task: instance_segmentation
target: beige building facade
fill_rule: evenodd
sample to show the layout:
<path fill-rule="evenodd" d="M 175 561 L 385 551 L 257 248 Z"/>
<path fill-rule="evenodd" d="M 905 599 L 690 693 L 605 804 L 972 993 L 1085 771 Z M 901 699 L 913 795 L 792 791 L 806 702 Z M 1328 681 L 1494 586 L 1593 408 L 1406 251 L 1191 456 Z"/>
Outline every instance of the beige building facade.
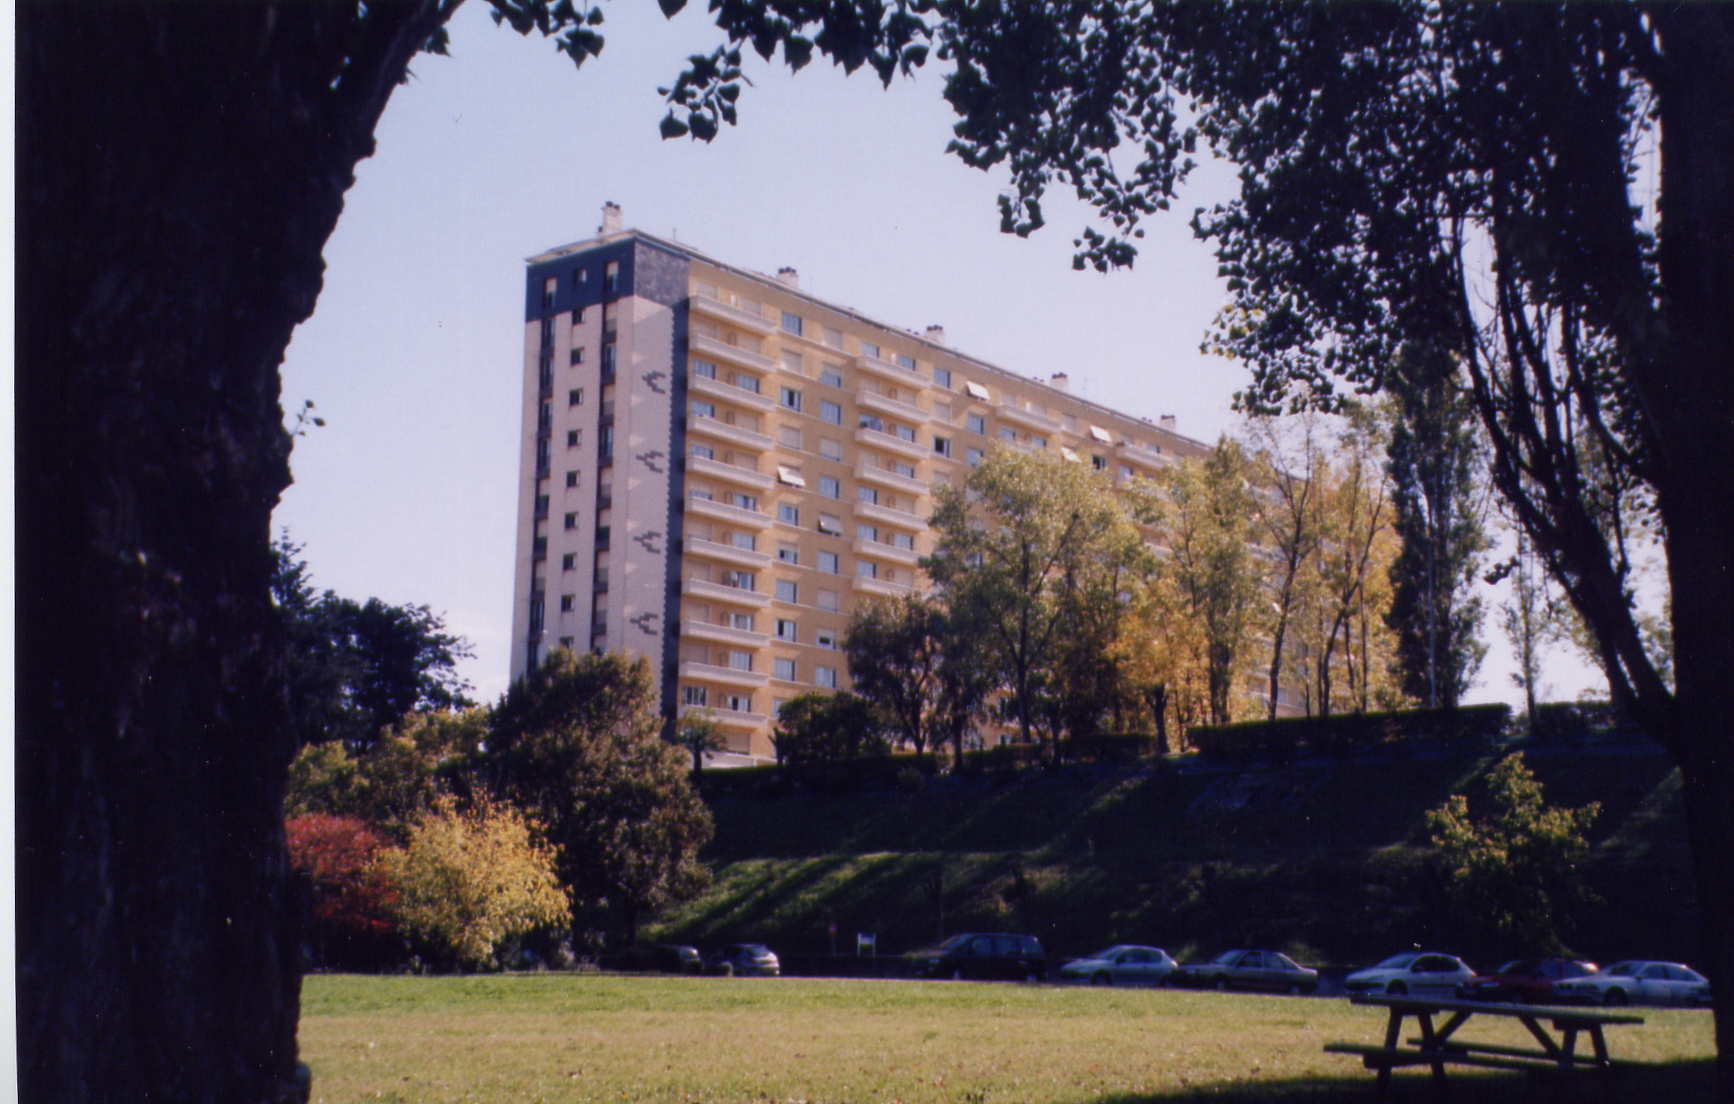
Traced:
<path fill-rule="evenodd" d="M 514 680 L 558 648 L 626 651 L 649 658 L 666 715 L 701 712 L 717 721 L 735 754 L 770 759 L 772 722 L 779 704 L 805 691 L 849 688 L 842 638 L 852 609 L 863 600 L 922 588 L 919 560 L 932 550 L 927 524 L 936 488 L 960 481 L 994 447 L 1050 450 L 1119 481 L 1149 474 L 1208 447 L 1176 433 L 1172 421 L 1128 416 L 1068 393 L 1063 370 L 1042 383 L 952 350 L 937 326 L 919 333 L 892 327 L 801 291 L 792 268 L 770 277 L 722 263 L 686 246 L 620 227 L 618 208 L 609 205 L 598 236 L 536 255 L 527 261 L 521 454 L 511 671 Z"/>

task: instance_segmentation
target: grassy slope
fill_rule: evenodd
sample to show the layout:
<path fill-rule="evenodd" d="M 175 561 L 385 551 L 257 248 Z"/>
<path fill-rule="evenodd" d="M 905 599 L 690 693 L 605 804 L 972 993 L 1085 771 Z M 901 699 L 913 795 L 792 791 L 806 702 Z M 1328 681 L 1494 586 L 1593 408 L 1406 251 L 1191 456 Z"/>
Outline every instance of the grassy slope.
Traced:
<path fill-rule="evenodd" d="M 822 953 L 833 920 L 846 942 L 855 930 L 879 932 L 881 952 L 900 952 L 925 943 L 941 930 L 1008 929 L 1035 931 L 1059 955 L 1118 941 L 1154 942 L 1178 954 L 1241 943 L 1290 947 L 1317 961 L 1353 963 L 1414 943 L 1441 945 L 1484 957 L 1518 949 L 1469 946 L 1439 918 L 1438 892 L 1425 865 L 1423 814 L 1492 765 L 1493 757 L 1434 755 L 1373 762 L 1314 763 L 1251 772 L 1081 767 L 1014 778 L 938 779 L 922 792 L 715 798 L 717 841 L 708 857 L 718 877 L 710 894 L 661 918 L 650 937 L 706 942 L 735 938 L 762 938 L 787 954 Z M 1592 956 L 1693 957 L 1696 935 L 1676 776 L 1663 756 L 1603 750 L 1530 754 L 1551 802 L 1602 802 L 1590 878 L 1607 903 L 1581 916 L 1573 945 Z"/>
<path fill-rule="evenodd" d="M 672 979 L 546 974 L 445 978 L 313 976 L 304 983 L 301 1054 L 313 1069 L 313 1102 L 529 1104 L 536 1101 L 831 1102 L 1001 1102 L 1021 1104 L 1157 1104 L 1198 1099 L 1272 1102 L 1371 1099 L 1372 1078 L 1353 1059 L 1323 1054 L 1326 1041 L 1377 1041 L 1382 1015 L 1338 1000 L 1013 985 L 818 980 Z M 1707 1096 L 1712 1018 L 1703 1012 L 1645 1010 L 1645 1025 L 1612 1029 L 1608 1038 L 1615 1058 L 1673 1063 L 1660 1071 L 1635 1071 L 1620 1084 L 1623 1099 L 1692 1101 Z M 1534 1099 L 1522 1076 L 1476 1077 L 1474 1091 L 1456 1095 L 1488 1104 Z M 1476 1021 L 1462 1037 L 1524 1046 L 1531 1042 L 1514 1023 Z M 1433 1100 L 1424 1074 L 1399 1074 L 1397 1101 Z"/>

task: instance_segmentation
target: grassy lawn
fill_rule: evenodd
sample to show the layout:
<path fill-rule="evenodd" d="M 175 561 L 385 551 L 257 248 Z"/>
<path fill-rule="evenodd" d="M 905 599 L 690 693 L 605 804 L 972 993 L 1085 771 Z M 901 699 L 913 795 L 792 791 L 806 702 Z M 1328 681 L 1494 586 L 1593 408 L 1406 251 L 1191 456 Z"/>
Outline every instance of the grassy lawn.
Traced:
<path fill-rule="evenodd" d="M 963 1102 L 1135 1104 L 1193 1099 L 1269 1101 L 1372 1099 L 1372 1078 L 1355 1060 L 1321 1053 L 1327 1041 L 1378 1042 L 1383 1013 L 1327 999 L 968 983 L 797 979 L 676 979 L 544 974 L 448 978 L 313 976 L 305 980 L 300 1031 L 302 1057 L 313 1069 L 313 1101 L 470 1102 L 524 1104 L 541 1101 L 842 1102 Z M 1619 1099 L 1686 1101 L 1708 1098 L 1711 1019 L 1707 1012 L 1645 1010 L 1647 1024 L 1610 1030 L 1614 1057 L 1671 1064 L 1661 1071 L 1634 1071 L 1620 1087 Z M 1522 1074 L 1465 1075 L 1458 1098 L 1502 1102 L 1529 1098 Z M 1486 1021 L 1465 1027 L 1464 1036 L 1522 1045 L 1531 1042 L 1517 1025 Z M 1399 1101 L 1430 1099 L 1423 1075 L 1398 1075 Z"/>

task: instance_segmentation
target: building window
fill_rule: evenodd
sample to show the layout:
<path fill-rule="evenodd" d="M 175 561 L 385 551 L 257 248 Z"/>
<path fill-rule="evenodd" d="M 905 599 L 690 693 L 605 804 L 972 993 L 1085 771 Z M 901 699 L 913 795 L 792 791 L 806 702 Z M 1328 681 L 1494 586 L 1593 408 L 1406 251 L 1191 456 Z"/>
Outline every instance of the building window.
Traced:
<path fill-rule="evenodd" d="M 831 499 L 839 499 L 841 491 L 840 479 L 832 476 L 821 476 L 818 481 L 818 489 L 820 494 Z"/>
<path fill-rule="evenodd" d="M 1094 469 L 1099 471 L 1107 469 L 1107 463 L 1105 457 L 1096 454 L 1092 454 L 1092 465 Z"/>
<path fill-rule="evenodd" d="M 815 666 L 815 684 L 822 688 L 835 689 L 837 685 L 837 672 L 835 668 L 823 666 Z"/>
<path fill-rule="evenodd" d="M 1011 427 L 1001 426 L 998 432 L 999 439 L 1010 442 L 1016 440 L 1017 436 L 1016 432 Z"/>
<path fill-rule="evenodd" d="M 698 443 L 694 443 L 689 447 L 689 452 L 692 457 L 710 460 L 715 460 L 715 451 L 713 447 L 708 445 Z"/>
<path fill-rule="evenodd" d="M 743 372 L 734 372 L 731 377 L 731 383 L 737 388 L 758 395 L 761 391 L 759 378 Z"/>
<path fill-rule="evenodd" d="M 915 359 L 904 354 L 897 354 L 895 358 L 896 362 L 899 366 L 912 371 L 916 370 L 916 363 Z"/>
<path fill-rule="evenodd" d="M 803 325 L 803 319 L 798 315 L 786 311 L 782 313 L 782 329 L 786 332 L 798 336 L 802 335 Z"/>
<path fill-rule="evenodd" d="M 620 273 L 620 263 L 616 261 L 611 261 L 606 264 L 603 283 L 604 292 L 611 294 L 619 291 Z"/>
<path fill-rule="evenodd" d="M 912 534 L 893 532 L 889 536 L 888 543 L 895 547 L 906 550 L 914 550 L 914 539 Z"/>
<path fill-rule="evenodd" d="M 861 341 L 861 352 L 863 356 L 875 359 L 880 359 L 880 349 L 877 344 L 865 341 Z"/>
<path fill-rule="evenodd" d="M 729 497 L 729 503 L 741 509 L 757 512 L 758 504 L 756 496 L 751 495 L 740 492 L 730 492 Z"/>
<path fill-rule="evenodd" d="M 836 632 L 832 630 L 819 630 L 815 636 L 815 642 L 818 647 L 830 650 L 837 650 L 839 646 Z"/>
<path fill-rule="evenodd" d="M 720 581 L 723 586 L 752 592 L 755 588 L 755 577 L 753 573 L 739 570 L 726 570 L 721 574 Z"/>
<path fill-rule="evenodd" d="M 819 446 L 819 452 L 822 457 L 829 460 L 840 461 L 844 458 L 841 442 L 829 439 L 821 439 Z"/>
<path fill-rule="evenodd" d="M 780 658 L 773 659 L 773 677 L 786 681 L 796 681 L 796 661 L 792 658 Z"/>
<path fill-rule="evenodd" d="M 704 360 L 694 359 L 690 361 L 690 371 L 692 375 L 715 380 L 717 373 L 715 364 Z"/>
<path fill-rule="evenodd" d="M 776 619 L 776 639 L 792 642 L 796 642 L 798 638 L 798 622 L 792 619 Z"/>
<path fill-rule="evenodd" d="M 843 349 L 843 332 L 837 329 L 825 326 L 823 333 L 823 343 L 827 346 L 839 350 Z"/>
<path fill-rule="evenodd" d="M 727 665 L 730 669 L 742 671 L 752 671 L 752 653 L 744 650 L 730 650 L 727 654 Z"/>
<path fill-rule="evenodd" d="M 682 688 L 683 705 L 703 707 L 707 704 L 707 688 L 702 686 L 693 686 L 689 685 Z"/>
<path fill-rule="evenodd" d="M 985 418 L 982 414 L 972 413 L 967 415 L 966 424 L 968 431 L 980 435 L 986 435 L 986 429 Z"/>
<path fill-rule="evenodd" d="M 570 470 L 565 473 L 565 486 L 569 488 L 574 488 L 578 486 L 579 474 L 577 470 Z"/>
<path fill-rule="evenodd" d="M 839 593 L 833 590 L 821 589 L 817 593 L 816 603 L 820 609 L 835 612 L 840 609 Z"/>
<path fill-rule="evenodd" d="M 561 612 L 570 612 L 574 610 L 575 606 L 575 595 L 571 594 L 562 594 L 560 600 L 560 607 Z"/>
<path fill-rule="evenodd" d="M 840 520 L 837 516 L 821 513 L 818 518 L 817 527 L 819 532 L 829 535 L 842 535 L 843 531 Z"/>
<path fill-rule="evenodd" d="M 878 566 L 876 562 L 865 560 L 857 560 L 857 576 L 861 578 L 878 578 Z"/>
<path fill-rule="evenodd" d="M 803 437 L 801 429 L 797 427 L 786 426 L 779 429 L 779 441 L 784 447 L 796 450 L 803 450 Z"/>
<path fill-rule="evenodd" d="M 567 553 L 562 556 L 561 566 L 563 571 L 568 571 L 575 570 L 575 553 Z"/>
<path fill-rule="evenodd" d="M 778 601 L 794 604 L 798 602 L 798 586 L 793 580 L 777 580 L 775 587 L 775 596 Z"/>
<path fill-rule="evenodd" d="M 800 522 L 800 512 L 798 506 L 790 503 L 779 503 L 778 510 L 778 520 L 784 523 L 798 526 Z"/>
<path fill-rule="evenodd" d="M 839 574 L 840 562 L 838 555 L 834 552 L 820 551 L 817 555 L 817 564 L 820 571 L 834 575 Z"/>
<path fill-rule="evenodd" d="M 802 393 L 797 389 L 783 386 L 780 390 L 780 403 L 784 408 L 799 412 L 802 408 Z"/>
<path fill-rule="evenodd" d="M 875 542 L 879 542 L 879 533 L 876 525 L 864 523 L 859 523 L 857 527 L 857 539 L 862 541 Z"/>
<path fill-rule="evenodd" d="M 977 448 L 968 448 L 966 451 L 966 461 L 970 467 L 978 466 L 982 463 L 983 457 L 983 451 Z"/>
<path fill-rule="evenodd" d="M 756 537 L 753 533 L 741 532 L 732 532 L 730 536 L 730 542 L 733 547 L 750 551 L 756 551 Z"/>
<path fill-rule="evenodd" d="M 916 471 L 913 465 L 897 460 L 892 460 L 889 466 L 890 470 L 897 474 L 907 478 L 913 479 L 917 477 Z"/>
<path fill-rule="evenodd" d="M 820 410 L 821 420 L 829 424 L 836 425 L 842 425 L 842 408 L 840 404 L 830 401 L 822 400 Z"/>
<path fill-rule="evenodd" d="M 782 356 L 782 365 L 784 370 L 798 376 L 805 376 L 803 359 L 799 353 L 791 352 L 785 352 Z"/>
<path fill-rule="evenodd" d="M 745 694 L 730 694 L 725 699 L 725 708 L 731 711 L 747 713 L 752 712 L 752 696 Z"/>
<path fill-rule="evenodd" d="M 570 350 L 569 361 L 571 365 L 582 365 L 585 361 L 585 349 L 581 347 L 575 347 Z"/>
<path fill-rule="evenodd" d="M 755 618 L 753 614 L 734 611 L 729 611 L 726 615 L 726 623 L 730 627 L 744 631 L 755 631 Z"/>
<path fill-rule="evenodd" d="M 936 385 L 940 387 L 949 389 L 952 384 L 951 373 L 949 369 L 936 366 L 933 371 L 933 378 Z"/>
<path fill-rule="evenodd" d="M 715 404 L 708 401 L 695 399 L 690 403 L 690 412 L 693 417 L 715 418 L 716 414 Z"/>
<path fill-rule="evenodd" d="M 567 447 L 578 447 L 581 443 L 581 432 L 578 430 L 568 430 L 566 441 Z"/>
<path fill-rule="evenodd" d="M 777 559 L 781 562 L 792 564 L 799 564 L 798 547 L 794 545 L 779 543 L 777 551 Z"/>
<path fill-rule="evenodd" d="M 564 515 L 563 524 L 563 528 L 567 530 L 575 530 L 577 526 L 578 513 L 574 512 L 569 512 Z"/>
<path fill-rule="evenodd" d="M 822 367 L 820 378 L 821 383 L 831 387 L 842 388 L 844 384 L 842 373 L 837 366 L 827 364 Z"/>
<path fill-rule="evenodd" d="M 951 439 L 949 437 L 935 436 L 933 442 L 933 448 L 935 453 L 943 456 L 950 457 L 952 453 Z"/>
<path fill-rule="evenodd" d="M 879 504 L 880 500 L 878 489 L 870 486 L 862 485 L 858 485 L 857 492 L 858 501 L 863 503 L 874 504 Z"/>
<path fill-rule="evenodd" d="M 583 401 L 583 388 L 575 388 L 568 391 L 568 403 L 569 407 L 582 405 Z"/>
<path fill-rule="evenodd" d="M 558 638 L 559 642 L 559 647 L 564 650 L 571 651 L 574 644 L 574 637 L 570 636 L 562 636 Z"/>

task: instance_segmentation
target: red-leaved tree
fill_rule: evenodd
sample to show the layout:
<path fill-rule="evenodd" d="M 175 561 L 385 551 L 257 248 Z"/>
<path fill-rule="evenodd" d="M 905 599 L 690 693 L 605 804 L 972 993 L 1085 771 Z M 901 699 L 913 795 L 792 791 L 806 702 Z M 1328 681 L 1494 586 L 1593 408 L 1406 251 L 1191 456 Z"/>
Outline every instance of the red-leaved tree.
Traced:
<path fill-rule="evenodd" d="M 355 958 L 375 955 L 396 929 L 392 909 L 399 893 L 376 859 L 390 842 L 359 818 L 310 813 L 285 822 L 287 848 L 292 868 L 309 881 L 312 898 L 312 937 L 316 957 L 322 964 L 351 964 Z"/>

